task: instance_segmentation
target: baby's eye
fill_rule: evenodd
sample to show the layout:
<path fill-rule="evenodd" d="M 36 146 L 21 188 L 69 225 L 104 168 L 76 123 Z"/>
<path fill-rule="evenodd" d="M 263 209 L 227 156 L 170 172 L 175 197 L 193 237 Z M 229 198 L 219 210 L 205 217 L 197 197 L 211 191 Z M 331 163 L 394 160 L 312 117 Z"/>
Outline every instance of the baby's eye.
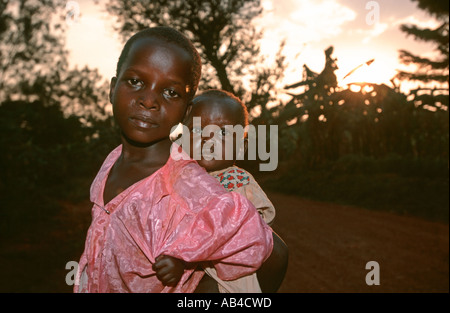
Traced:
<path fill-rule="evenodd" d="M 164 91 L 164 95 L 167 97 L 171 98 L 175 98 L 179 97 L 179 95 L 175 90 L 171 89 L 165 89 Z"/>
<path fill-rule="evenodd" d="M 224 128 L 220 129 L 217 133 L 218 134 L 220 138 L 225 138 L 228 134 L 229 136 L 230 132 Z"/>

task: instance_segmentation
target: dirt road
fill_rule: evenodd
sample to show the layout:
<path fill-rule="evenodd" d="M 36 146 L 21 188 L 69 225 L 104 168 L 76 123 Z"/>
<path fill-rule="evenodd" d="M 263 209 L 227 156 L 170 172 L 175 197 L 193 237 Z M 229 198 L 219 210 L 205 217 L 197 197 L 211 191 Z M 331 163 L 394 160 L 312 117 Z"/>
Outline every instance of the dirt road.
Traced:
<path fill-rule="evenodd" d="M 449 292 L 449 225 L 431 222 L 416 218 L 396 215 L 384 212 L 371 211 L 359 208 L 307 200 L 298 197 L 268 192 L 269 196 L 277 209 L 277 216 L 273 227 L 286 242 L 290 250 L 289 265 L 286 277 L 279 291 L 284 293 L 359 292 L 385 292 L 389 293 L 404 292 Z M 30 232 L 24 233 L 19 237 L 5 239 L 0 250 L 0 265 L 1 271 L 0 292 L 72 292 L 72 287 L 64 283 L 68 271 L 65 267 L 68 261 L 78 260 L 83 248 L 87 228 L 90 222 L 90 202 L 85 202 L 77 205 L 65 204 L 63 210 L 55 218 L 56 224 L 51 224 L 38 234 Z M 366 263 L 375 260 L 379 266 L 380 285 L 367 286 L 366 276 L 372 268 L 366 271 Z"/>
<path fill-rule="evenodd" d="M 289 265 L 286 277 L 279 292 L 389 292 L 449 292 L 449 225 L 426 221 L 418 218 L 401 216 L 385 212 L 370 211 L 365 209 L 307 200 L 292 196 L 267 192 L 277 209 L 277 216 L 273 227 L 286 242 L 290 250 Z M 374 268 L 365 269 L 368 261 L 376 261 L 379 266 L 380 285 L 366 285 L 366 277 Z"/>

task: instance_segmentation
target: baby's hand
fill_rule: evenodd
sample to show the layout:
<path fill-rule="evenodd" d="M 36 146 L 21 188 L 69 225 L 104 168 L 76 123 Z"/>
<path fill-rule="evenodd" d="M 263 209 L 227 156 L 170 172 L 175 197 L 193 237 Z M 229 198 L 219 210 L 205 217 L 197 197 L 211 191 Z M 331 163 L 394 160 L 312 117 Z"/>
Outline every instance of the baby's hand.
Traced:
<path fill-rule="evenodd" d="M 157 278 L 166 286 L 175 286 L 179 281 L 183 275 L 185 266 L 183 261 L 179 259 L 169 256 L 164 255 L 160 255 L 155 259 L 155 263 L 153 265 L 153 269 L 156 273 Z"/>

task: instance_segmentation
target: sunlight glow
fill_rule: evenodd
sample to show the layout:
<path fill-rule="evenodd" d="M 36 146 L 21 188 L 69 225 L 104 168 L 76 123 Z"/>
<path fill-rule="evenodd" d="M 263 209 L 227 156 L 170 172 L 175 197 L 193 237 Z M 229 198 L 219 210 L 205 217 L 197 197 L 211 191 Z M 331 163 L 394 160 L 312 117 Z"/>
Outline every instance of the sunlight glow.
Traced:
<path fill-rule="evenodd" d="M 315 0 L 263 0 L 262 5 L 264 11 L 261 17 L 255 20 L 255 25 L 264 32 L 264 39 L 262 43 L 261 49 L 264 53 L 275 54 L 278 49 L 279 45 L 281 39 L 286 39 L 286 49 L 290 58 L 294 58 L 295 55 L 299 53 L 303 44 L 308 43 L 319 42 L 325 39 L 333 38 L 341 34 L 344 30 L 344 25 L 348 22 L 354 20 L 357 16 L 356 12 L 334 0 L 319 1 Z"/>
<path fill-rule="evenodd" d="M 346 56 L 346 58 L 338 61 L 339 68 L 336 72 L 339 86 L 343 87 L 349 84 L 354 83 L 366 82 L 367 83 L 393 85 L 389 82 L 396 74 L 396 64 L 392 64 L 392 61 L 381 54 L 380 53 L 373 63 L 369 65 L 365 64 L 357 69 L 352 74 L 345 78 L 344 78 L 348 73 L 361 64 L 365 63 L 368 60 L 362 60 L 361 57 L 355 58 Z M 360 55 L 366 55 L 371 56 L 376 54 L 366 53 Z M 355 60 L 361 60 L 361 62 L 355 62 Z"/>
<path fill-rule="evenodd" d="M 288 65 L 284 72 L 284 78 L 280 86 L 295 83 L 302 79 L 303 65 L 307 65 L 313 72 L 320 73 L 324 65 L 324 50 L 331 46 L 335 47 L 333 57 L 337 58 L 338 69 L 335 73 L 340 87 L 345 88 L 353 83 L 363 82 L 392 85 L 391 80 L 396 74 L 399 67 L 398 56 L 398 49 L 408 49 L 412 47 L 419 54 L 427 53 L 431 49 L 422 43 L 417 43 L 411 38 L 407 38 L 399 29 L 401 24 L 406 23 L 432 27 L 437 26 L 436 21 L 419 10 L 408 0 L 396 1 L 392 11 L 387 10 L 381 2 L 381 20 L 373 25 L 367 25 L 366 18 L 368 11 L 354 1 L 326 0 L 261 0 L 263 11 L 262 16 L 254 21 L 256 27 L 264 33 L 261 42 L 261 53 L 267 56 L 267 65 L 272 65 L 282 40 L 287 40 L 283 52 Z M 104 11 L 107 0 L 94 1 L 90 0 L 77 0 L 80 6 L 81 14 L 78 21 L 70 24 L 67 33 L 67 46 L 70 51 L 70 64 L 77 66 L 87 65 L 98 68 L 108 81 L 115 72 L 115 66 L 122 44 L 118 35 L 113 30 L 113 18 Z M 375 59 L 372 65 L 361 67 L 343 81 L 343 77 L 354 68 L 371 59 Z M 415 85 L 402 83 L 400 90 L 412 89 Z M 289 100 L 290 96 L 284 96 Z"/>
<path fill-rule="evenodd" d="M 349 88 L 351 91 L 356 93 L 361 91 L 361 86 L 359 85 L 351 84 L 350 83 Z"/>

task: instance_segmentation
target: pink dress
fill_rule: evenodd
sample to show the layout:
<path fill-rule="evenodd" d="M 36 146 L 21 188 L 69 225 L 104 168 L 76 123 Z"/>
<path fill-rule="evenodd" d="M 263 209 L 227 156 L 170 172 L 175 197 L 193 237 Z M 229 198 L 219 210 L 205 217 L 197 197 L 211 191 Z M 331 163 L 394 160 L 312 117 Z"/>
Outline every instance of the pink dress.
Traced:
<path fill-rule="evenodd" d="M 219 183 L 194 161 L 186 158 L 169 159 L 166 164 L 152 175 L 137 182 L 118 195 L 105 206 L 103 202 L 103 191 L 110 170 L 120 155 L 123 147 L 119 146 L 111 152 L 104 162 L 91 187 L 91 200 L 94 204 L 92 211 L 92 222 L 87 234 L 84 251 L 81 257 L 74 292 L 193 292 L 204 273 L 200 271 L 194 271 L 198 262 L 211 260 L 219 277 L 224 280 L 232 280 L 255 272 L 270 254 L 273 246 L 272 231 L 261 218 L 252 204 L 245 197 L 233 192 L 227 192 Z M 168 287 L 161 284 L 152 268 L 155 258 L 162 254 L 171 256 L 187 261 L 187 268 L 176 287 Z"/>

